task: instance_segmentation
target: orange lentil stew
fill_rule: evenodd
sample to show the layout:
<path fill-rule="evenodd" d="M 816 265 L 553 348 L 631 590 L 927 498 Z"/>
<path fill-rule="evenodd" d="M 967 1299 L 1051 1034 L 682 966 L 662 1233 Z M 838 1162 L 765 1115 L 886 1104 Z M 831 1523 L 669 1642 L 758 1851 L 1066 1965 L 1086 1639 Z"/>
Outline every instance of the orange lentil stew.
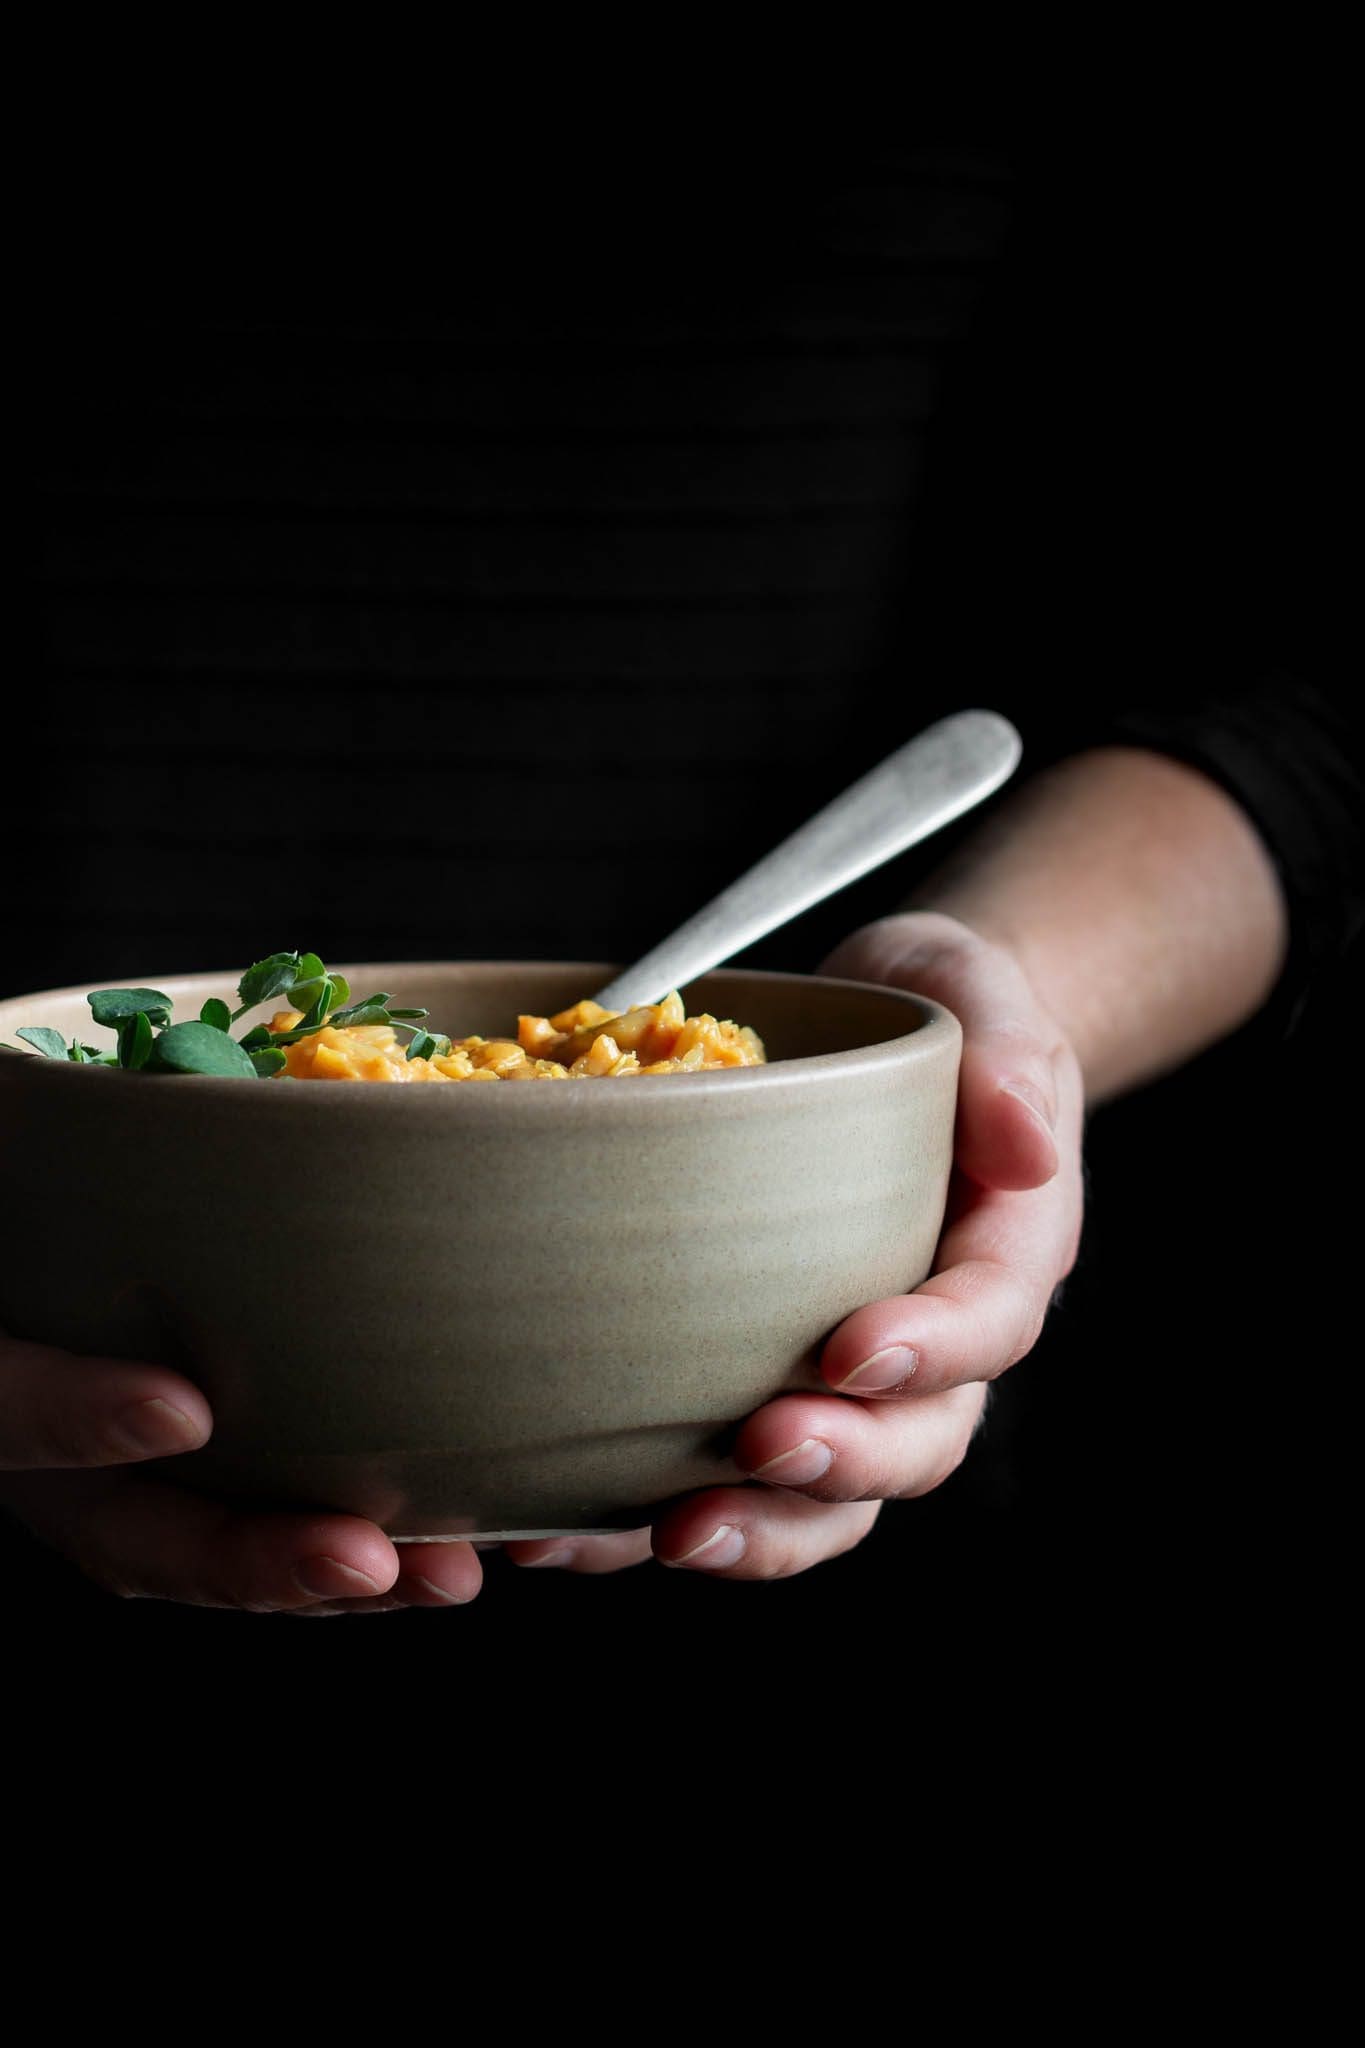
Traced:
<path fill-rule="evenodd" d="M 474 1036 L 452 1042 L 448 1052 L 410 1058 L 391 1025 L 326 1026 L 286 1046 L 283 1078 L 396 1082 L 598 1079 L 647 1074 L 675 1074 L 763 1064 L 763 1043 L 751 1029 L 704 1014 L 689 1018 L 676 991 L 659 1004 L 642 1006 L 616 1016 L 592 1001 L 583 1001 L 553 1016 L 521 1015 L 515 1039 Z M 270 1031 L 280 1036 L 298 1027 L 302 1013 L 286 1009 L 271 1019 Z"/>

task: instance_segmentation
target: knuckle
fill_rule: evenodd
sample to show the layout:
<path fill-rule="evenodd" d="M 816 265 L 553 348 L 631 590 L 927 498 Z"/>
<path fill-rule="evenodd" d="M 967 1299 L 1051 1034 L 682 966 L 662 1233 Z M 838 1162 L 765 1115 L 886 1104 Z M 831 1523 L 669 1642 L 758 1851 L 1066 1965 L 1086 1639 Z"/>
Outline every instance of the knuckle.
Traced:
<path fill-rule="evenodd" d="M 127 1565 L 111 1556 L 104 1549 L 89 1541 L 79 1542 L 65 1546 L 65 1553 L 87 1579 L 104 1592 L 120 1600 L 148 1599 L 156 1597 L 148 1588 L 138 1583 Z"/>
<path fill-rule="evenodd" d="M 812 1561 L 810 1543 L 803 1523 L 783 1528 L 769 1528 L 751 1531 L 749 1549 L 737 1568 L 723 1575 L 763 1581 L 787 1578 L 801 1571 Z"/>
<path fill-rule="evenodd" d="M 196 1576 L 194 1580 L 179 1597 L 197 1606 L 261 1613 L 284 1610 L 297 1603 L 272 1598 L 221 1561 L 211 1561 Z"/>
<path fill-rule="evenodd" d="M 855 1516 L 842 1518 L 836 1540 L 823 1554 L 827 1559 L 846 1554 L 864 1540 L 875 1524 L 880 1514 L 883 1500 L 886 1496 L 882 1496 L 874 1501 L 860 1504 L 863 1511 Z"/>
<path fill-rule="evenodd" d="M 983 1384 L 961 1391 L 966 1398 L 959 1401 L 953 1424 L 940 1438 L 912 1481 L 900 1494 L 900 1498 L 918 1497 L 939 1488 L 960 1469 L 983 1422 L 992 1395 L 989 1386 Z"/>
<path fill-rule="evenodd" d="M 22 1468 L 38 1470 L 58 1470 L 97 1466 L 112 1462 L 112 1454 L 101 1444 L 85 1418 L 73 1415 L 68 1411 L 58 1410 L 33 1416 L 26 1427 L 15 1463 Z"/>
<path fill-rule="evenodd" d="M 932 1485 L 936 1487 L 942 1484 L 960 1469 L 965 1460 L 975 1432 L 978 1417 L 974 1416 L 949 1439 L 942 1456 L 937 1462 Z"/>
<path fill-rule="evenodd" d="M 994 1377 L 1016 1364 L 1034 1348 L 1042 1333 L 1051 1296 L 1051 1289 L 1043 1290 L 1025 1282 L 1020 1287 L 1014 1322 L 1013 1336 L 1005 1354 L 990 1377 Z"/>
<path fill-rule="evenodd" d="M 957 1433 L 897 1497 L 903 1499 L 917 1498 L 936 1490 L 955 1474 L 966 1458 L 973 1432 L 971 1427 L 965 1427 Z"/>
<path fill-rule="evenodd" d="M 896 1470 L 882 1464 L 869 1475 L 865 1484 L 850 1485 L 840 1497 L 849 1504 L 868 1505 L 899 1497 L 905 1483 L 903 1475 L 904 1459 L 896 1461 L 902 1469 Z"/>
<path fill-rule="evenodd" d="M 128 1582 L 118 1573 L 97 1570 L 88 1574 L 98 1586 L 113 1596 L 122 1600 L 144 1599 L 152 1597 L 147 1591 Z"/>
<path fill-rule="evenodd" d="M 1074 1271 L 1079 1258 L 1081 1239 L 1081 1223 L 1078 1218 L 1070 1228 L 1064 1241 L 1058 1275 L 1059 1283 L 1070 1277 Z"/>
<path fill-rule="evenodd" d="M 788 1546 L 776 1547 L 766 1547 L 751 1561 L 749 1571 L 742 1573 L 732 1573 L 728 1576 L 744 1576 L 760 1581 L 771 1581 L 791 1576 L 801 1568 L 801 1562 L 794 1551 Z"/>

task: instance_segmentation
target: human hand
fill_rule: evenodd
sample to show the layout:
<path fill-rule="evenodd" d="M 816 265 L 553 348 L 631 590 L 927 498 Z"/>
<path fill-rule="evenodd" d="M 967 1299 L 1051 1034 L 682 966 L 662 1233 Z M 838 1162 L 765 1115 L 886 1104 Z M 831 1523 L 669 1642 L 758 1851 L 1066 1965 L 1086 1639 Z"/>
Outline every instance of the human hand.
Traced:
<path fill-rule="evenodd" d="M 468 1543 L 405 1544 L 400 1552 L 375 1524 L 347 1514 L 246 1514 L 129 1467 L 199 1448 L 210 1438 L 213 1417 L 204 1395 L 185 1378 L 160 1366 L 74 1354 L 0 1335 L 0 1505 L 109 1592 L 202 1605 L 314 1616 L 466 1603 L 478 1592 L 482 1575 L 478 1556 Z"/>
<path fill-rule="evenodd" d="M 665 1563 L 737 1579 L 787 1577 L 852 1548 L 869 1532 L 884 1499 L 920 1496 L 943 1482 L 962 1461 L 983 1410 L 989 1383 L 1033 1348 L 1056 1288 L 1074 1264 L 1081 1226 L 1083 1090 L 1078 1060 L 1011 953 L 949 917 L 925 912 L 891 917 L 857 931 L 823 964 L 822 973 L 907 988 L 941 1002 L 959 1017 L 964 1035 L 952 1186 L 932 1276 L 912 1293 L 859 1309 L 834 1331 L 824 1347 L 819 1368 L 832 1394 L 783 1394 L 747 1419 L 736 1441 L 734 1459 L 756 1484 L 706 1490 L 668 1507 L 652 1530 L 605 1538 L 551 1539 L 507 1546 L 516 1562 L 591 1572 L 612 1571 L 653 1554 Z"/>
<path fill-rule="evenodd" d="M 515 1562 L 606 1573 L 646 1558 L 736 1578 L 787 1577 L 855 1546 L 873 1525 L 883 1500 L 927 1493 L 960 1464 L 984 1406 L 987 1383 L 1033 1347 L 1055 1288 L 1073 1264 L 1080 1230 L 1082 1087 L 1077 1060 L 1009 953 L 946 916 L 915 912 L 855 932 L 823 966 L 827 973 L 910 988 L 945 1003 L 964 1028 L 954 1177 L 933 1275 L 911 1294 L 858 1309 L 827 1340 L 820 1369 L 833 1394 L 783 1394 L 744 1422 L 734 1458 L 755 1483 L 700 1492 L 668 1507 L 652 1529 L 606 1537 L 545 1539 L 507 1545 Z M 162 1368 L 72 1355 L 0 1338 L 0 1504 L 112 1591 L 202 1604 L 318 1615 L 464 1603 L 480 1589 L 480 1560 L 468 1544 L 393 1545 L 374 1524 L 347 1515 L 246 1515 L 121 1467 L 199 1447 L 213 1427 L 207 1401 L 188 1381 Z"/>

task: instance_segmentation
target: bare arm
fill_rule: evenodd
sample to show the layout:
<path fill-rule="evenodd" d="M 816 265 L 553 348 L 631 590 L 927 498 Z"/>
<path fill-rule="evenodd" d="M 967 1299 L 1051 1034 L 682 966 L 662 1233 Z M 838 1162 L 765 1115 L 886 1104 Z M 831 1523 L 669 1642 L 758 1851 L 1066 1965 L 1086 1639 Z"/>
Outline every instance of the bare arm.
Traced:
<path fill-rule="evenodd" d="M 820 1366 L 830 1393 L 784 1395 L 744 1423 L 734 1457 L 759 1484 L 698 1494 L 669 1510 L 652 1534 L 655 1553 L 667 1562 L 742 1579 L 795 1573 L 858 1542 L 876 1516 L 878 1499 L 929 1492 L 962 1460 L 991 1381 L 1036 1342 L 1055 1290 L 1074 1262 L 1081 1224 L 1083 1107 L 1170 1069 L 1242 1024 L 1270 995 L 1285 956 L 1288 921 L 1274 866 L 1246 816 L 1209 778 L 1168 758 L 1136 749 L 1107 748 L 1075 756 L 1014 792 L 917 893 L 915 908 L 855 931 L 824 964 L 828 972 L 901 986 L 943 1000 L 964 1026 L 954 1189 L 933 1275 L 911 1294 L 860 1308 L 829 1337 Z M 593 1539 L 554 1549 L 554 1560 L 579 1570 L 606 1570 L 645 1552 L 644 1534 L 607 1552 Z M 545 1562 L 550 1544 L 513 1545 L 521 1563 Z"/>
<path fill-rule="evenodd" d="M 1202 774 L 1168 758 L 1136 749 L 1108 748 L 1075 756 L 1016 791 L 945 867 L 917 892 L 916 906 L 950 915 L 1013 953 L 1041 1001 L 1057 1020 L 1079 1056 L 1089 1101 L 1102 1100 L 1179 1064 L 1239 1026 L 1263 1004 L 1280 973 L 1287 945 L 1286 915 L 1276 871 L 1253 827 L 1232 799 Z"/>

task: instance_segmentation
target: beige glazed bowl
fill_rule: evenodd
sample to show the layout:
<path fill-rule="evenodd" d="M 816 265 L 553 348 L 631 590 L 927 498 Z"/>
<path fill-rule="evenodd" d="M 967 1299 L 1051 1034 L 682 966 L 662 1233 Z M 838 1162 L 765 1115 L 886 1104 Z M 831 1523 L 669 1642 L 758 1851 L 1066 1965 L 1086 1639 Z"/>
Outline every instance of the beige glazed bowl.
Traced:
<path fill-rule="evenodd" d="M 430 1087 L 153 1077 L 0 1052 L 0 1324 L 18 1334 L 94 1354 L 156 1358 L 204 1388 L 217 1419 L 210 1446 L 162 1467 L 179 1482 L 254 1502 L 345 1510 L 372 1518 L 396 1538 L 522 1535 L 639 1525 L 662 1499 L 738 1476 L 726 1453 L 736 1423 L 781 1389 L 819 1384 L 813 1365 L 826 1334 L 858 1305 L 914 1287 L 928 1272 L 943 1216 L 951 1157 L 960 1030 L 937 1005 L 881 987 L 723 970 L 684 991 L 688 1006 L 754 1025 L 774 1062 L 765 1068 L 620 1080 Z M 352 989 L 386 988 L 452 1035 L 505 1033 L 519 1011 L 554 1012 L 606 982 L 605 966 L 500 963 L 348 968 Z M 0 1040 L 33 1023 L 100 1043 L 81 989 L 16 998 L 0 1006 Z M 232 999 L 232 976 L 145 978 L 174 998 L 177 1019 L 195 1015 L 208 995 Z"/>

